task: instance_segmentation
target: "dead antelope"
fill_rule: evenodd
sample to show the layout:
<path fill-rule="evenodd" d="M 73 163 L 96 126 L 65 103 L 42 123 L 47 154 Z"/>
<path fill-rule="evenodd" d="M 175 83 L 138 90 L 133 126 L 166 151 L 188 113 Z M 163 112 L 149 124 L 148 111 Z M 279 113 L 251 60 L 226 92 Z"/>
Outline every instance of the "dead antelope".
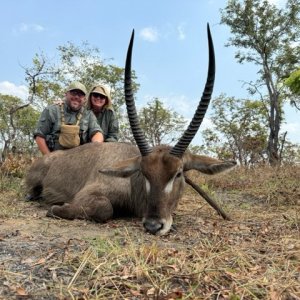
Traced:
<path fill-rule="evenodd" d="M 144 227 L 149 233 L 163 235 L 170 230 L 172 223 L 172 213 L 183 193 L 185 185 L 185 172 L 193 169 L 206 174 L 215 174 L 236 166 L 234 161 L 221 161 L 216 159 L 198 155 L 193 155 L 186 150 L 196 133 L 203 119 L 212 95 L 215 73 L 215 65 L 213 45 L 208 25 L 209 65 L 206 85 L 200 102 L 193 118 L 183 135 L 174 147 L 168 146 L 150 148 L 139 125 L 131 85 L 131 62 L 134 33 L 133 31 L 127 53 L 125 72 L 125 98 L 130 124 L 137 146 L 121 143 L 91 143 L 68 150 L 54 152 L 41 158 L 34 163 L 28 172 L 26 179 L 28 191 L 33 197 L 50 206 L 47 215 L 68 219 L 80 218 L 102 222 L 114 217 L 125 215 L 141 217 Z"/>

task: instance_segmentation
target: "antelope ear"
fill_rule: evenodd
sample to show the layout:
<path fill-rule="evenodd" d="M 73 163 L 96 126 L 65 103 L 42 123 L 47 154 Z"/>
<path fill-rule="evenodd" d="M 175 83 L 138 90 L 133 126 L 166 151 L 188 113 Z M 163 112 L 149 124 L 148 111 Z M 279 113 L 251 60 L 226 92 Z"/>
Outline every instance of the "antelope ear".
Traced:
<path fill-rule="evenodd" d="M 230 161 L 224 161 L 213 158 L 207 157 L 208 156 L 195 155 L 188 153 L 186 153 L 183 158 L 184 164 L 184 171 L 187 171 L 193 169 L 197 170 L 205 174 L 213 175 L 230 169 L 236 166 L 236 162 L 232 160 Z"/>
<path fill-rule="evenodd" d="M 139 156 L 126 160 L 124 160 L 110 167 L 104 169 L 98 170 L 101 173 L 112 176 L 121 177 L 129 177 L 140 169 L 141 156 Z"/>

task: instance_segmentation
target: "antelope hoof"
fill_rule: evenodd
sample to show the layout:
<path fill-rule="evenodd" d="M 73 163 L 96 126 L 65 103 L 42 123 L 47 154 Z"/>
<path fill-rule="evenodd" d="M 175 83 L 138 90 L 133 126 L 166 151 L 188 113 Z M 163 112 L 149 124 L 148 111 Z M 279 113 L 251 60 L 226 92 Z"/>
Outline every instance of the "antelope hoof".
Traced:
<path fill-rule="evenodd" d="M 60 219 L 60 217 L 55 214 L 55 210 L 57 206 L 58 207 L 59 206 L 54 205 L 52 206 L 51 207 L 48 211 L 47 210 L 46 217 L 57 218 L 55 219 Z"/>

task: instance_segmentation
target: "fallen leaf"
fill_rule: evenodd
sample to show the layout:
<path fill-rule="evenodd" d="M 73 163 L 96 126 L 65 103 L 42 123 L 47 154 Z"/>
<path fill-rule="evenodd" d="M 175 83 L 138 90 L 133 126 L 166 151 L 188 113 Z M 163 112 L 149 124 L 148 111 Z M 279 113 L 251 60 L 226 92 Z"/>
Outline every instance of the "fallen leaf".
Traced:
<path fill-rule="evenodd" d="M 22 259 L 21 264 L 32 264 L 34 260 L 31 258 L 27 258 L 23 260 Z"/>
<path fill-rule="evenodd" d="M 36 262 L 33 264 L 32 265 L 32 266 L 41 265 L 39 264 L 44 264 L 46 262 L 46 258 L 42 258 L 40 259 Z"/>
<path fill-rule="evenodd" d="M 28 294 L 24 288 L 20 287 L 19 286 L 16 290 L 16 293 L 21 296 L 27 296 Z"/>
<path fill-rule="evenodd" d="M 147 290 L 147 296 L 150 297 L 155 295 L 155 288 L 153 287 Z"/>
<path fill-rule="evenodd" d="M 164 296 L 160 299 L 165 300 L 180 299 L 183 297 L 183 292 L 181 291 L 174 291 L 170 293 L 165 296 Z"/>
<path fill-rule="evenodd" d="M 134 296 L 141 296 L 142 295 L 139 291 L 130 289 L 130 293 Z"/>
<path fill-rule="evenodd" d="M 172 269 L 176 272 L 180 271 L 179 270 L 179 268 L 175 265 L 167 265 L 163 267 L 166 268 L 171 268 Z"/>

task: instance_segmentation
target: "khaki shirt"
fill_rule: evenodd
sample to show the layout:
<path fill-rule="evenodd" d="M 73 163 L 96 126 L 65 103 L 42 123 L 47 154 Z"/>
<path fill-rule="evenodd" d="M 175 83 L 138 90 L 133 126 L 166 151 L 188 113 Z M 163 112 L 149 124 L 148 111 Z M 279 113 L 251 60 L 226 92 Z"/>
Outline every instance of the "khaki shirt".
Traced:
<path fill-rule="evenodd" d="M 60 105 L 55 104 L 51 105 L 44 109 L 40 117 L 34 133 L 34 137 L 39 136 L 44 137 L 50 150 L 51 151 L 64 149 L 58 142 L 60 132 L 61 122 L 61 110 Z M 80 127 L 80 144 L 84 144 L 90 141 L 93 135 L 98 132 L 102 133 L 102 129 L 98 123 L 96 118 L 92 111 L 84 109 L 82 115 L 79 125 Z M 64 109 L 65 124 L 71 125 L 75 125 L 77 121 L 77 115 L 80 113 L 72 111 L 66 103 L 63 103 Z"/>

